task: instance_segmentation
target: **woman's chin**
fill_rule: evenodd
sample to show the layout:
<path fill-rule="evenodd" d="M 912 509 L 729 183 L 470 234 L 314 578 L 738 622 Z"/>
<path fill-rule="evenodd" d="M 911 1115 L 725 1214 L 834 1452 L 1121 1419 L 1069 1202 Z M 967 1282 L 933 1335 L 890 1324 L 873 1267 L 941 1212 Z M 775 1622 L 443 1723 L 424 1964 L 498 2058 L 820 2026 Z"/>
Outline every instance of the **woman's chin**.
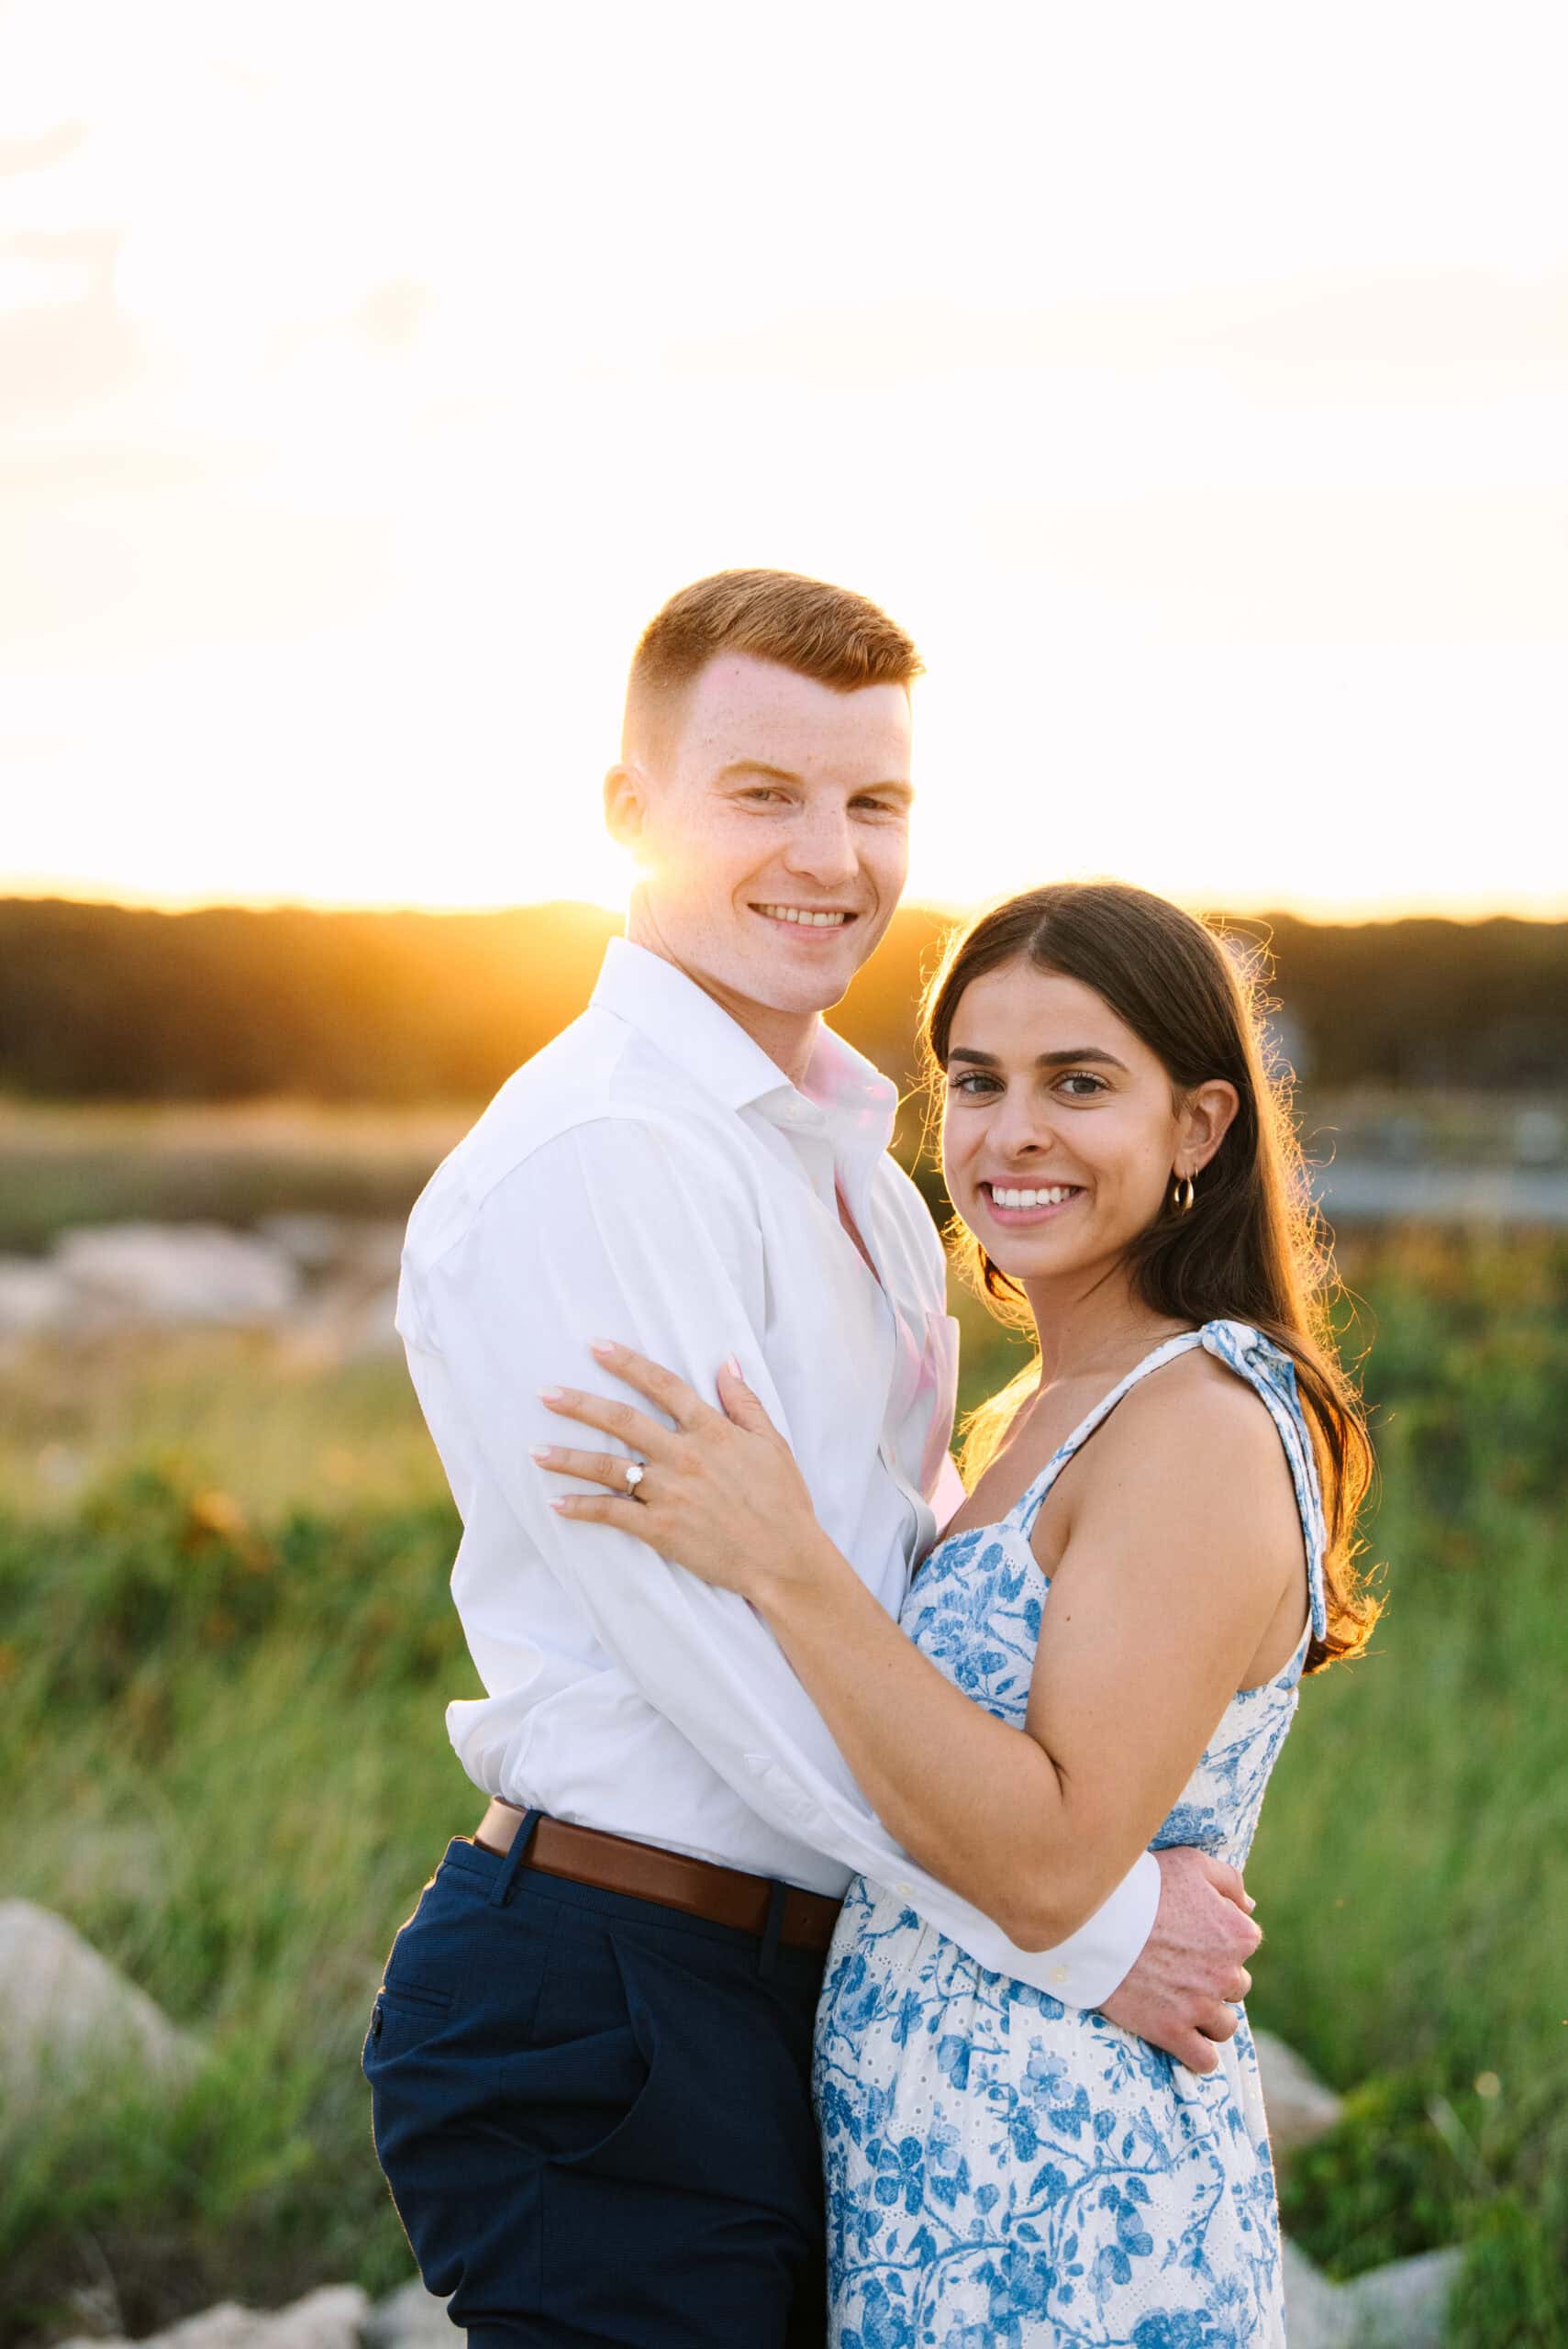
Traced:
<path fill-rule="evenodd" d="M 985 1252 L 1000 1271 L 1018 1283 L 1067 1275 L 1090 1260 L 1081 1245 L 1067 1244 L 1042 1235 L 1022 1241 L 1018 1234 L 1013 1233 L 984 1241 Z"/>
<path fill-rule="evenodd" d="M 999 1271 L 1018 1285 L 1099 1278 L 1129 1252 L 1136 1233 L 1108 1240 L 1081 1228 L 1075 1231 L 1045 1229 L 1031 1234 L 997 1230 L 988 1219 L 979 1236 L 987 1255 Z"/>

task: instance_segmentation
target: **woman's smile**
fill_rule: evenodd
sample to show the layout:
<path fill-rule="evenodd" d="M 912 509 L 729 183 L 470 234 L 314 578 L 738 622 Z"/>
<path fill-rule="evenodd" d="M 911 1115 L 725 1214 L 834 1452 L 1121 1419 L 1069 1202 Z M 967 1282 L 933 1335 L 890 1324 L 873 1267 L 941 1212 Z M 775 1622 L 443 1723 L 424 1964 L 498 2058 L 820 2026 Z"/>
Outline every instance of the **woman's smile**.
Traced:
<path fill-rule="evenodd" d="M 1086 1195 L 1083 1186 L 1066 1184 L 1042 1184 L 1038 1179 L 1032 1184 L 982 1181 L 977 1187 L 980 1200 L 988 1217 L 1001 1228 L 1008 1230 L 1029 1228 L 1055 1219 L 1070 1210 Z"/>

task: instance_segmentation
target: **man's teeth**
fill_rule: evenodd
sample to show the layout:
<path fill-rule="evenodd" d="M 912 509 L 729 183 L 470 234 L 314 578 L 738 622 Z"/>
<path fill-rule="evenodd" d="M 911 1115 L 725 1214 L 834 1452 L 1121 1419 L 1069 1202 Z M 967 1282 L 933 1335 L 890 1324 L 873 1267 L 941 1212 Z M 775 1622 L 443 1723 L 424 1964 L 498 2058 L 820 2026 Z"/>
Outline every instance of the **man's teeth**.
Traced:
<path fill-rule="evenodd" d="M 1059 1186 L 1041 1189 L 1005 1188 L 992 1185 L 991 1193 L 995 1204 L 1006 1208 L 1029 1208 L 1062 1202 L 1073 1195 L 1076 1186 Z"/>
<path fill-rule="evenodd" d="M 842 927 L 851 917 L 844 911 L 817 912 L 775 905 L 763 905 L 757 907 L 760 912 L 771 918 L 806 926 L 826 927 Z"/>

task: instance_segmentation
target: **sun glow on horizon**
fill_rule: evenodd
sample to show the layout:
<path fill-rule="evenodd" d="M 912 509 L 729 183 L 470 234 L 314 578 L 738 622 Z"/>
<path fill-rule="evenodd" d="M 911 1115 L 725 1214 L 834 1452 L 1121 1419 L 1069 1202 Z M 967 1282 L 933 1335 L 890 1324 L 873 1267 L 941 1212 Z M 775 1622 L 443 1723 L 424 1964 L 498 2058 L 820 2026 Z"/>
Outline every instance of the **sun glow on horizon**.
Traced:
<path fill-rule="evenodd" d="M 1568 857 L 1545 853 L 1568 778 L 1568 392 L 1562 329 L 1568 292 L 1553 78 L 1507 7 L 1478 47 L 1329 4 L 1309 50 L 1283 26 L 1220 0 L 1207 52 L 1189 24 L 1148 12 L 1133 52 L 1108 22 L 1020 15 L 1005 78 L 984 40 L 913 39 L 902 14 L 802 8 L 787 45 L 744 15 L 686 0 L 673 25 L 620 10 L 614 39 L 481 0 L 431 48 L 366 8 L 153 0 L 132 17 L 83 0 L 22 0 L 6 17 L 0 87 L 0 520 L 11 555 L 0 585 L 1 891 L 174 904 L 497 907 L 562 898 L 623 906 L 630 874 L 598 818 L 627 659 L 640 626 L 675 585 L 728 564 L 766 562 L 844 581 L 883 602 L 921 645 L 910 902 L 965 907 L 1049 875 L 1115 873 L 1192 904 L 1371 919 L 1407 911 L 1568 917 Z M 756 155 L 806 124 L 836 168 L 758 181 Z M 849 218 L 893 228 L 869 269 L 842 235 Z M 1394 171 L 1384 101 L 1407 95 Z M 912 134 L 944 161 L 911 175 Z"/>

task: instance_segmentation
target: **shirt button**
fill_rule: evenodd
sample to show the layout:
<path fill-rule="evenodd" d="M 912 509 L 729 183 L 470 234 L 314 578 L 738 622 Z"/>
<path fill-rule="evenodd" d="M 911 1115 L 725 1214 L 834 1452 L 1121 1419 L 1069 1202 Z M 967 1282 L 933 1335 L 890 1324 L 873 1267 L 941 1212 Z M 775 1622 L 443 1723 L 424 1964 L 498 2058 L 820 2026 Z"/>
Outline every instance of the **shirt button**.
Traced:
<path fill-rule="evenodd" d="M 1066 1965 L 1059 1965 L 1052 1969 L 1050 1978 L 1054 1984 L 1064 1984 L 1069 1980 L 1070 1971 Z"/>
<path fill-rule="evenodd" d="M 901 1881 L 896 1884 L 895 1888 L 901 1897 L 911 1898 L 913 1893 L 912 1885 L 906 1881 Z"/>

